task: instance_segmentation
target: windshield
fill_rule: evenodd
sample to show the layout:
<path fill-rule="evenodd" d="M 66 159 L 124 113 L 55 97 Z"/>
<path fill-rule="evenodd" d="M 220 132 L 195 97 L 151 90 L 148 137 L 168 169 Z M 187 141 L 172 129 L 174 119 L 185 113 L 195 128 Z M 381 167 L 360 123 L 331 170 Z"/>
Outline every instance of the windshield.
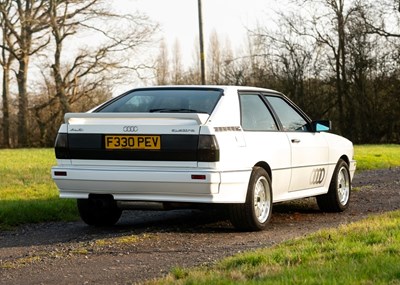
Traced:
<path fill-rule="evenodd" d="M 220 89 L 193 89 L 184 88 L 180 89 L 138 89 L 118 97 L 96 110 L 94 112 L 144 112 L 149 113 L 153 112 L 188 113 L 204 113 L 211 114 L 223 91 Z"/>

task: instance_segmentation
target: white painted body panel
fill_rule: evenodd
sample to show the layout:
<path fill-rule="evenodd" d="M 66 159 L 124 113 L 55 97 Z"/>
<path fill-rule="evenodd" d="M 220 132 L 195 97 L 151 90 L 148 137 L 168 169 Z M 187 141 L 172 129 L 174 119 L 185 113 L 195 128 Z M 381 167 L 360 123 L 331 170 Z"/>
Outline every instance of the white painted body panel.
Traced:
<path fill-rule="evenodd" d="M 351 142 L 341 137 L 327 133 L 294 132 L 290 133 L 281 131 L 259 132 L 245 132 L 240 126 L 240 110 L 238 96 L 238 89 L 257 90 L 261 89 L 244 87 L 221 87 L 226 91 L 210 116 L 206 114 L 132 113 L 100 113 L 66 114 L 65 122 L 60 128 L 60 133 L 73 133 L 114 134 L 122 132 L 122 126 L 131 125 L 138 126 L 141 134 L 215 134 L 220 150 L 220 160 L 216 162 L 176 161 L 142 161 L 57 159 L 58 165 L 52 168 L 52 176 L 60 191 L 60 198 L 88 198 L 89 194 L 111 194 L 117 200 L 173 202 L 220 203 L 244 203 L 252 168 L 257 165 L 267 168 L 271 175 L 274 202 L 283 201 L 319 195 L 327 192 L 335 166 L 342 156 L 350 162 L 351 179 L 354 174 L 353 148 Z M 191 175 L 205 175 L 205 180 L 193 179 Z M 66 172 L 65 176 L 55 175 L 56 172 Z M 270 90 L 262 89 L 264 93 Z"/>

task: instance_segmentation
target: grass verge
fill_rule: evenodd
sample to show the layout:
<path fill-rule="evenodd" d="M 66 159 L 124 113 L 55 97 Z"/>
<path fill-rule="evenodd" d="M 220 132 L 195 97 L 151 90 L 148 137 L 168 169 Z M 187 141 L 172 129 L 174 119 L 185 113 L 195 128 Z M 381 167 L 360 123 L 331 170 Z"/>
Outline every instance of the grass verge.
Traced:
<path fill-rule="evenodd" d="M 377 169 L 381 169 L 395 167 L 400 167 L 400 145 L 396 145 L 392 144 L 393 145 L 355 145 L 355 158 L 357 161 L 357 171 Z"/>
<path fill-rule="evenodd" d="M 400 210 L 369 218 L 359 222 L 343 226 L 337 229 L 324 230 L 300 239 L 289 241 L 274 247 L 250 252 L 225 259 L 211 267 L 202 267 L 190 270 L 175 268 L 166 278 L 149 282 L 148 284 L 297 284 L 400 284 Z"/>
<path fill-rule="evenodd" d="M 59 199 L 57 189 L 51 178 L 50 169 L 56 162 L 53 149 L 22 149 L 14 150 L 2 149 L 0 153 L 0 229 L 7 229 L 21 224 L 51 221 L 65 221 L 78 219 L 78 215 L 74 200 Z"/>

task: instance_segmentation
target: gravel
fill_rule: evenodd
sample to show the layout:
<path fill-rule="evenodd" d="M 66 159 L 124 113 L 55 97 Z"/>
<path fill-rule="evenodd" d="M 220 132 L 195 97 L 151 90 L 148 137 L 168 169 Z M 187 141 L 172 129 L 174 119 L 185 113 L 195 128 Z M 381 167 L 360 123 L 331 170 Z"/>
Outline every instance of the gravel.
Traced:
<path fill-rule="evenodd" d="M 22 226 L 12 231 L 0 232 L 0 284 L 122 284 L 139 283 L 147 280 L 164 276 L 174 267 L 189 267 L 212 264 L 224 257 L 245 251 L 272 246 L 286 240 L 301 237 L 324 228 L 332 228 L 359 220 L 368 216 L 400 209 L 400 167 L 391 169 L 368 171 L 357 173 L 354 180 L 350 207 L 344 213 L 323 213 L 319 211 L 314 198 L 306 199 L 274 205 L 273 215 L 268 229 L 261 232 L 237 232 L 219 211 L 179 210 L 165 212 L 159 211 L 125 211 L 120 221 L 116 226 L 108 228 L 94 228 L 86 226 L 83 222 L 68 222 L 33 224 Z"/>

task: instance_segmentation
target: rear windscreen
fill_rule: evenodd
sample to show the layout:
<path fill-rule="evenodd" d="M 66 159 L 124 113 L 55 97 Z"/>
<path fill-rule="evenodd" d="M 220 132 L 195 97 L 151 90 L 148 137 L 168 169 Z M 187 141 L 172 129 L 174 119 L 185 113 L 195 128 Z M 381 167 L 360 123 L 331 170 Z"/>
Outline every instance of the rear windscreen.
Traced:
<path fill-rule="evenodd" d="M 148 113 L 155 112 L 186 113 L 204 113 L 211 114 L 214 108 L 222 94 L 224 90 L 216 89 L 140 89 L 138 90 L 134 90 L 118 97 L 112 100 L 108 103 L 95 110 L 95 112 L 144 112 Z"/>

